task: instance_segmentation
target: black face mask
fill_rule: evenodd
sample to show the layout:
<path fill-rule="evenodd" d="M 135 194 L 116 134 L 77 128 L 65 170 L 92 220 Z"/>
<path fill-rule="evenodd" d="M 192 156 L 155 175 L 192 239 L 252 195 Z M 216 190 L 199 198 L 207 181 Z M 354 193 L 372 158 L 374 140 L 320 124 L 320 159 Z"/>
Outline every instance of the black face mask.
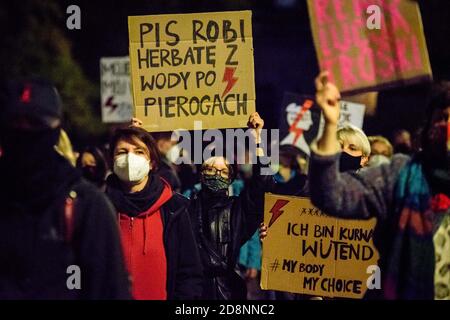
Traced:
<path fill-rule="evenodd" d="M 230 184 L 229 180 L 220 176 L 216 175 L 208 176 L 210 175 L 203 175 L 202 178 L 202 186 L 203 186 L 211 192 L 218 193 L 222 193 L 227 191 Z"/>
<path fill-rule="evenodd" d="M 356 157 L 352 156 L 345 152 L 342 152 L 340 158 L 339 172 L 354 171 L 356 171 L 361 168 L 361 160 L 362 156 Z"/>
<path fill-rule="evenodd" d="M 3 132 L 2 143 L 3 155 L 4 159 L 14 164 L 16 168 L 22 170 L 26 169 L 33 170 L 37 169 L 51 157 L 56 152 L 54 147 L 58 140 L 60 133 L 60 128 L 55 129 L 48 129 L 35 132 L 23 130 L 11 130 L 7 132 Z"/>
<path fill-rule="evenodd" d="M 428 143 L 424 146 L 424 150 L 427 157 L 428 165 L 434 168 L 447 169 L 448 171 L 449 165 L 449 154 L 447 148 L 447 125 L 435 125 L 429 130 L 428 137 Z"/>

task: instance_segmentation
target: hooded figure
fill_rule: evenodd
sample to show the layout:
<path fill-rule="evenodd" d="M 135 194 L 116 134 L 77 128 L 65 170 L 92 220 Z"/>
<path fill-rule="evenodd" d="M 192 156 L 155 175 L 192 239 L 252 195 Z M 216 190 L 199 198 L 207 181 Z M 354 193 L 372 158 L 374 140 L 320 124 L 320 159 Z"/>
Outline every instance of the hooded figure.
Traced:
<path fill-rule="evenodd" d="M 60 98 L 55 88 L 46 81 L 32 79 L 10 82 L 2 87 L 0 107 L 0 143 L 2 151 L 0 164 L 0 299 L 130 299 L 128 276 L 124 265 L 122 251 L 111 204 L 102 193 L 82 178 L 75 168 L 55 150 L 60 133 L 62 111 Z M 74 285 L 77 290 L 68 286 L 68 266 L 77 266 L 82 273 Z"/>
<path fill-rule="evenodd" d="M 253 166 L 253 173 L 250 181 L 239 196 L 228 196 L 228 189 L 234 178 L 234 169 L 224 157 L 213 157 L 206 160 L 203 164 L 201 170 L 201 190 L 191 198 L 190 215 L 197 241 L 204 271 L 204 277 L 202 283 L 202 298 L 208 300 L 246 300 L 246 286 L 245 279 L 238 266 L 239 251 L 243 244 L 250 239 L 257 229 L 263 218 L 264 206 L 264 194 L 273 184 L 273 176 L 261 176 L 260 157 L 263 151 L 258 148 L 256 154 L 256 162 Z M 263 129 L 263 120 L 255 113 L 250 116 L 249 124 L 250 128 Z M 257 132 L 255 142 L 259 140 Z"/>

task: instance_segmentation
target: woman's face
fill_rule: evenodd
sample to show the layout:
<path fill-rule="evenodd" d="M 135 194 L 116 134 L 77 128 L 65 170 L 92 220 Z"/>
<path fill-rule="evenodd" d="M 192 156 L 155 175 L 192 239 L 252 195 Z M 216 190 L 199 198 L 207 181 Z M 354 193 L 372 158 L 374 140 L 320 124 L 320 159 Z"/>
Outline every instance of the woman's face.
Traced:
<path fill-rule="evenodd" d="M 220 157 L 216 159 L 216 161 L 210 166 L 206 166 L 203 171 L 204 174 L 209 175 L 216 175 L 218 170 L 219 171 L 221 176 L 226 179 L 230 179 L 230 173 L 227 165 L 224 158 Z"/>
<path fill-rule="evenodd" d="M 361 161 L 360 163 L 361 167 L 363 167 L 367 164 L 368 160 L 369 160 L 367 156 L 363 156 L 363 153 L 361 148 L 351 139 L 347 140 L 348 139 L 340 141 L 339 141 L 341 145 L 342 151 L 354 157 L 361 157 Z"/>
<path fill-rule="evenodd" d="M 143 142 L 138 139 L 133 139 L 132 141 L 124 140 L 119 140 L 114 150 L 114 160 L 116 160 L 119 156 L 130 153 L 134 153 L 136 155 L 144 157 L 145 159 L 149 161 L 151 160 L 150 155 L 150 153 L 147 147 Z"/>
<path fill-rule="evenodd" d="M 385 156 L 389 158 L 390 156 L 390 151 L 389 146 L 382 142 L 377 141 L 377 142 L 372 143 L 371 148 L 371 156 L 376 155 L 381 155 Z"/>

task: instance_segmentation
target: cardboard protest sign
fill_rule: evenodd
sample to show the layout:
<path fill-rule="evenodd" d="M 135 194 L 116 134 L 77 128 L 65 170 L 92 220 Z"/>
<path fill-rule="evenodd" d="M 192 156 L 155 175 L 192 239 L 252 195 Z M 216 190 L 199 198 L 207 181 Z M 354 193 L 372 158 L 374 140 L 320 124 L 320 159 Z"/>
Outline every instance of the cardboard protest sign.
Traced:
<path fill-rule="evenodd" d="M 309 145 L 317 136 L 320 123 L 321 111 L 319 107 L 316 104 L 313 97 L 291 93 L 285 93 L 284 95 L 279 122 L 280 141 L 280 145 L 290 144 L 295 146 L 309 156 L 310 154 L 310 150 Z"/>
<path fill-rule="evenodd" d="M 329 217 L 313 206 L 308 198 L 304 198 L 266 194 L 265 198 L 264 221 L 269 227 L 267 236 L 263 243 L 261 288 L 319 296 L 357 298 L 361 298 L 367 289 L 367 281 L 372 274 L 370 266 L 376 266 L 379 256 L 372 240 L 376 219 L 366 220 L 346 220 Z"/>
<path fill-rule="evenodd" d="M 106 123 L 111 123 L 130 122 L 133 113 L 130 83 L 129 57 L 105 57 L 100 59 L 101 91 L 101 101 L 102 121 Z"/>
<path fill-rule="evenodd" d="M 136 116 L 144 122 L 144 128 L 150 131 L 169 131 L 177 129 L 194 129 L 194 121 L 202 121 L 202 129 L 246 127 L 249 115 L 255 111 L 254 71 L 251 15 L 251 11 L 237 11 L 231 12 L 138 16 L 128 17 L 133 95 Z"/>
<path fill-rule="evenodd" d="M 364 116 L 366 107 L 363 104 L 355 103 L 348 101 L 344 101 L 340 100 L 340 114 L 339 125 L 343 125 L 349 123 L 359 128 L 363 127 Z"/>
<path fill-rule="evenodd" d="M 308 0 L 308 6 L 314 42 L 321 70 L 330 70 L 332 79 L 343 92 L 353 92 L 366 91 L 399 85 L 405 83 L 414 83 L 431 80 L 432 75 L 419 8 L 417 1 L 393 0 L 379 0 L 375 1 L 367 0 L 337 1 L 333 0 Z M 368 20 L 380 18 L 380 29 L 373 29 Z M 366 13 L 370 5 L 373 15 Z"/>
<path fill-rule="evenodd" d="M 313 97 L 304 95 L 300 95 L 292 93 L 285 93 L 282 105 L 279 126 L 281 140 L 280 145 L 289 144 L 294 145 L 304 152 L 306 155 L 310 155 L 310 151 L 309 144 L 322 132 L 324 124 L 324 120 L 319 107 L 315 102 Z M 341 109 L 340 113 L 339 126 L 349 123 L 359 128 L 362 128 L 365 110 L 364 105 L 347 101 L 341 101 Z"/>

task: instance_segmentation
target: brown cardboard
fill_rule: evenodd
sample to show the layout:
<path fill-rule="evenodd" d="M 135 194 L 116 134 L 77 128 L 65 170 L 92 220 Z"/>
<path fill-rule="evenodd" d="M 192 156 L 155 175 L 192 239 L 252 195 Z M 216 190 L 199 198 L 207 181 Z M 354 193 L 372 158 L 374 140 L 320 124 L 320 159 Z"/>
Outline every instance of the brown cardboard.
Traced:
<path fill-rule="evenodd" d="M 330 71 L 332 81 L 336 83 L 343 93 L 357 93 L 432 80 L 432 75 L 419 8 L 417 1 L 405 0 L 350 0 L 346 1 L 326 0 L 308 0 L 308 6 L 313 37 L 321 71 L 326 70 Z M 380 11 L 380 29 L 370 29 L 367 24 L 373 13 L 366 10 L 374 4 Z"/>
<path fill-rule="evenodd" d="M 277 290 L 316 296 L 358 298 L 362 298 L 367 288 L 367 280 L 373 274 L 366 268 L 377 264 L 378 254 L 372 240 L 376 219 L 366 220 L 345 220 L 327 216 L 317 208 L 313 206 L 308 198 L 284 196 L 267 193 L 265 196 L 264 223 L 269 226 L 267 236 L 263 242 L 261 285 L 263 289 Z M 320 257 L 320 249 L 322 245 L 323 257 Z M 341 284 L 345 284 L 341 290 L 337 290 Z M 333 281 L 335 290 L 331 290 Z"/>

